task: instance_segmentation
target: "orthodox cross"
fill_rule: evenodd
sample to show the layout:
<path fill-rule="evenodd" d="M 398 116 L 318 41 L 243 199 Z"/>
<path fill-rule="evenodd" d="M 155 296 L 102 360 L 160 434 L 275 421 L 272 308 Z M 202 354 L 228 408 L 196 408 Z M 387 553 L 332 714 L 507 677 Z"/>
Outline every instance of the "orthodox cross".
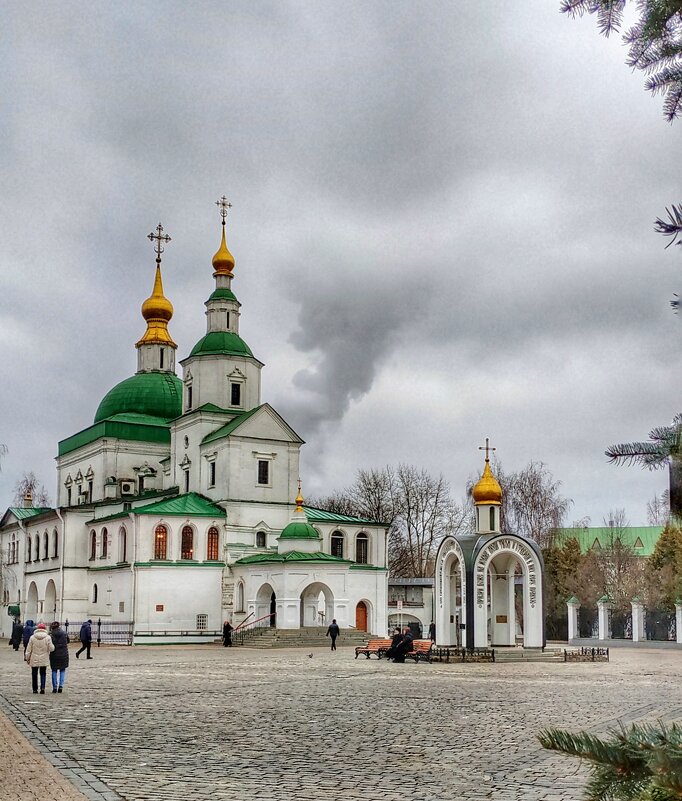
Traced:
<path fill-rule="evenodd" d="M 220 215 L 221 215 L 223 227 L 225 224 L 225 220 L 229 209 L 233 206 L 227 199 L 224 195 L 215 203 L 219 208 Z"/>
<path fill-rule="evenodd" d="M 485 446 L 479 446 L 478 450 L 485 450 L 485 461 L 488 462 L 489 460 L 489 451 L 496 451 L 496 448 L 489 446 L 489 439 L 490 438 L 486 437 L 485 442 Z"/>
<path fill-rule="evenodd" d="M 161 261 L 161 253 L 165 252 L 161 242 L 166 243 L 171 242 L 171 237 L 168 235 L 163 233 L 164 229 L 160 222 L 156 228 L 156 233 L 153 232 L 148 235 L 148 239 L 153 242 L 156 240 L 155 251 L 157 255 L 156 261 L 159 265 Z"/>

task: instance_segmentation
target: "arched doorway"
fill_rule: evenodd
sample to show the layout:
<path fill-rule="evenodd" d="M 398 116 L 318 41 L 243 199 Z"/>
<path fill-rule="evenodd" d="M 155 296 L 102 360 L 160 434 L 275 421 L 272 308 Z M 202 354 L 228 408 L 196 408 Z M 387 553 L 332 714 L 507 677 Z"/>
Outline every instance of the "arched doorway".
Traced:
<path fill-rule="evenodd" d="M 31 582 L 28 589 L 27 598 L 26 618 L 37 622 L 38 612 L 38 592 L 35 582 Z"/>
<path fill-rule="evenodd" d="M 320 582 L 314 582 L 304 588 L 300 596 L 300 627 L 328 626 L 334 617 L 334 598 L 329 586 Z"/>
<path fill-rule="evenodd" d="M 265 583 L 259 589 L 256 595 L 256 618 L 261 620 L 260 625 L 266 625 L 266 621 L 262 619 L 269 616 L 269 626 L 276 627 L 276 616 L 277 611 L 276 594 L 275 590 L 270 583 Z"/>
<path fill-rule="evenodd" d="M 360 601 L 356 607 L 356 619 L 355 626 L 358 631 L 368 631 L 368 611 L 366 603 L 364 601 Z"/>
<path fill-rule="evenodd" d="M 447 537 L 441 545 L 436 559 L 435 606 L 436 643 L 440 646 L 458 646 L 462 644 L 462 626 L 466 624 L 466 570 L 464 556 L 459 542 L 452 537 Z"/>
<path fill-rule="evenodd" d="M 270 613 L 270 627 L 276 627 L 276 595 L 274 591 L 271 594 L 269 611 Z"/>
<path fill-rule="evenodd" d="M 46 621 L 50 622 L 56 619 L 56 605 L 57 601 L 56 588 L 54 581 L 50 579 L 47 584 L 45 592 L 44 613 Z"/>

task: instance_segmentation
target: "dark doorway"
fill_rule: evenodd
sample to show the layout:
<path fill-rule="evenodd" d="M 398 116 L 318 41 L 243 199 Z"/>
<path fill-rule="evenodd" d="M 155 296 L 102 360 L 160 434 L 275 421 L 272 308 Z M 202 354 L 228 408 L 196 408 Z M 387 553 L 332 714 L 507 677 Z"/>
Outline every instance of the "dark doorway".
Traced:
<path fill-rule="evenodd" d="M 271 595 L 270 604 L 270 627 L 276 627 L 276 596 L 274 590 Z"/>

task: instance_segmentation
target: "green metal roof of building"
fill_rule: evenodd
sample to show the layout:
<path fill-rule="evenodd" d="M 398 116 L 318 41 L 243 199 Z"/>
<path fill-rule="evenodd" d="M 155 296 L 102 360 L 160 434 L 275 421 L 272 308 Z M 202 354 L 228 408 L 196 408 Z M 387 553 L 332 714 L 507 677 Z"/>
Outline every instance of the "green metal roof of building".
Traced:
<path fill-rule="evenodd" d="M 52 507 L 9 507 L 8 509 L 18 520 L 28 519 L 47 512 L 53 511 Z"/>
<path fill-rule="evenodd" d="M 216 517 L 226 517 L 226 511 L 206 497 L 194 492 L 181 495 L 129 510 L 134 514 L 170 516 L 193 516 Z"/>
<path fill-rule="evenodd" d="M 346 523 L 387 527 L 388 524 L 361 518 L 349 515 L 335 513 L 309 506 L 304 506 L 307 518 L 309 522 L 329 523 Z"/>
<path fill-rule="evenodd" d="M 224 288 L 216 288 L 209 297 L 207 302 L 214 300 L 231 300 L 239 303 L 234 293 L 230 289 Z"/>
<path fill-rule="evenodd" d="M 321 539 L 320 535 L 314 527 L 310 523 L 302 521 L 292 521 L 285 527 L 280 535 L 279 539 L 314 539 L 319 540 Z"/>
<path fill-rule="evenodd" d="M 162 419 L 143 415 L 135 415 L 117 414 L 112 418 L 97 423 L 63 440 L 58 443 L 58 455 L 62 456 L 100 438 L 108 438 L 159 443 L 170 443 L 170 429 L 166 421 Z M 142 423 L 143 418 L 146 422 Z"/>
<path fill-rule="evenodd" d="M 207 334 L 198 341 L 190 353 L 190 357 L 217 354 L 233 355 L 254 357 L 248 345 L 236 333 L 224 331 L 214 331 Z"/>
<path fill-rule="evenodd" d="M 262 405 L 245 412 L 233 411 L 235 418 L 219 428 L 205 436 L 202 441 L 202 445 L 228 436 L 243 423 L 262 407 Z"/>
<path fill-rule="evenodd" d="M 137 373 L 121 382 L 111 389 L 102 400 L 95 415 L 94 424 L 123 413 L 144 415 L 169 420 L 179 416 L 182 412 L 182 382 L 174 373 L 160 372 L 151 372 L 147 373 Z"/>
<path fill-rule="evenodd" d="M 656 544 L 663 530 L 663 526 L 629 527 L 610 527 L 563 528 L 556 530 L 559 536 L 564 542 L 571 538 L 577 540 L 583 554 L 593 548 L 606 549 L 611 548 L 618 537 L 623 545 L 633 550 L 634 554 L 648 557 L 653 554 Z"/>
<path fill-rule="evenodd" d="M 292 551 L 283 554 L 271 553 L 256 554 L 251 556 L 243 557 L 235 562 L 236 565 L 240 565 L 266 563 L 313 562 L 343 565 L 348 564 L 352 564 L 350 561 L 324 553 L 320 551 L 311 553 L 296 551 Z"/>

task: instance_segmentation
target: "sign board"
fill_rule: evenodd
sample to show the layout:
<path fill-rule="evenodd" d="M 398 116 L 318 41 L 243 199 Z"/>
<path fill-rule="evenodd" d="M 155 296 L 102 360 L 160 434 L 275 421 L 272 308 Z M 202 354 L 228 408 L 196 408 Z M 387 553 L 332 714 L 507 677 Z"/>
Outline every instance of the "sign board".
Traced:
<path fill-rule="evenodd" d="M 504 624 L 508 622 L 508 620 L 507 615 L 496 615 L 496 623 L 500 624 Z"/>

